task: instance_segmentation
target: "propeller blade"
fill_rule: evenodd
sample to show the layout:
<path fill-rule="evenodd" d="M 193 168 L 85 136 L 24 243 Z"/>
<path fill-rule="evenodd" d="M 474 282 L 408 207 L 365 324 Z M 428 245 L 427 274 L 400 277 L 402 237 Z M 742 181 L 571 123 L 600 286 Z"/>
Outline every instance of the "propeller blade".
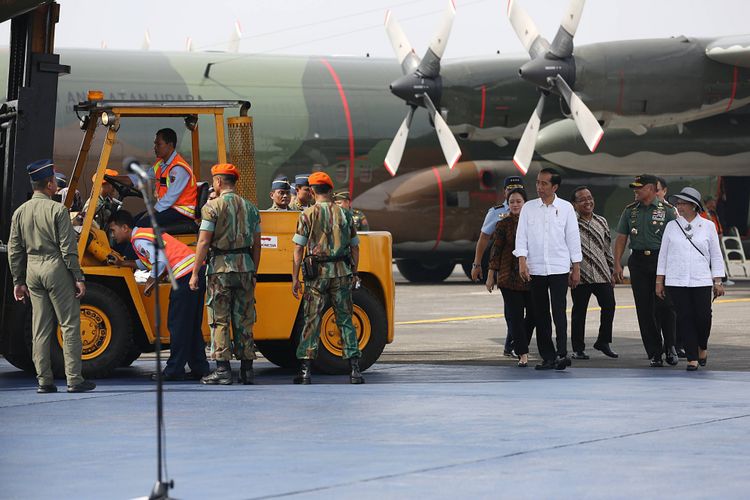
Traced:
<path fill-rule="evenodd" d="M 549 52 L 554 56 L 561 59 L 569 57 L 573 54 L 573 39 L 577 30 L 585 3 L 585 0 L 571 0 L 564 15 L 557 33 L 550 47 Z"/>
<path fill-rule="evenodd" d="M 412 106 L 397 132 L 390 146 L 384 161 L 384 166 L 392 176 L 395 176 L 402 158 L 409 132 L 411 122 L 415 113 L 416 107 Z"/>
<path fill-rule="evenodd" d="M 386 31 L 397 58 L 402 68 L 403 74 L 409 74 L 415 71 L 420 62 L 419 58 L 414 51 L 409 41 L 397 20 L 389 9 L 386 14 L 385 23 Z"/>
<path fill-rule="evenodd" d="M 434 77 L 438 75 L 440 71 L 440 61 L 445 51 L 450 34 L 456 11 L 455 5 L 453 0 L 448 0 L 448 6 L 444 12 L 438 28 L 431 41 L 428 49 L 419 65 L 418 70 L 423 76 L 430 77 Z"/>
<path fill-rule="evenodd" d="M 520 140 L 513 158 L 513 162 L 519 171 L 524 175 L 528 172 L 533 156 L 540 127 L 541 119 L 545 102 L 545 94 L 542 93 L 537 105 L 526 126 Z"/>
<path fill-rule="evenodd" d="M 445 158 L 450 169 L 452 169 L 461 157 L 461 150 L 453 134 L 430 98 L 426 93 L 423 97 L 425 105 L 431 114 L 442 150 Z"/>
<path fill-rule="evenodd" d="M 507 10 L 507 16 L 510 21 L 513 28 L 524 47 L 533 59 L 547 52 L 549 48 L 549 43 L 545 38 L 541 36 L 534 22 L 524 9 L 514 0 L 509 0 Z"/>
<path fill-rule="evenodd" d="M 583 102 L 571 89 L 565 80 L 559 74 L 555 79 L 557 87 L 571 110 L 571 115 L 575 122 L 580 133 L 591 152 L 595 152 L 604 133 L 599 123 L 587 106 Z"/>

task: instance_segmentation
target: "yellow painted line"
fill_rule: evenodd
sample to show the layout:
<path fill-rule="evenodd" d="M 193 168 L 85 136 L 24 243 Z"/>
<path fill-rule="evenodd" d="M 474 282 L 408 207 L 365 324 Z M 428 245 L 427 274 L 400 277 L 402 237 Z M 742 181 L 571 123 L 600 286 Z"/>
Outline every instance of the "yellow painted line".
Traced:
<path fill-rule="evenodd" d="M 479 320 L 488 319 L 496 319 L 505 318 L 504 314 L 488 314 L 484 315 L 464 316 L 429 319 L 395 322 L 396 327 L 397 326 L 428 324 Z M 741 298 L 739 299 L 721 299 L 714 301 L 714 304 L 741 303 L 750 302 L 750 298 Z M 622 306 L 616 306 L 616 310 L 635 309 L 635 305 L 624 305 Z M 592 307 L 587 309 L 587 311 L 600 311 L 601 307 Z M 572 309 L 568 309 L 567 312 L 570 313 Z"/>

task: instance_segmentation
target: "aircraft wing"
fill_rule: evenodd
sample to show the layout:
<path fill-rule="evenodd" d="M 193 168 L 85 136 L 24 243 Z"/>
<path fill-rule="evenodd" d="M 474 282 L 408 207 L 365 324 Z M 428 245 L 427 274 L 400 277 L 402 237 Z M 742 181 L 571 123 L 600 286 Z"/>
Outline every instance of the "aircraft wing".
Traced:
<path fill-rule="evenodd" d="M 706 48 L 706 55 L 711 59 L 721 63 L 743 67 L 750 68 L 750 35 L 739 35 L 719 38 L 709 44 Z"/>

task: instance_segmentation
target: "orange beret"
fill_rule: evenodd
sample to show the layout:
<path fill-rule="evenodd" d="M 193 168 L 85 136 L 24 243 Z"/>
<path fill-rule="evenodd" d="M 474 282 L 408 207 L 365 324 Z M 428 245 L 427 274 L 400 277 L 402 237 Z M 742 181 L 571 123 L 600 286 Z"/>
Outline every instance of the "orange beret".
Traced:
<path fill-rule="evenodd" d="M 216 164 L 211 168 L 211 172 L 212 176 L 215 175 L 228 175 L 233 176 L 237 179 L 239 179 L 239 172 L 236 167 L 232 164 L 228 163 L 221 164 Z"/>
<path fill-rule="evenodd" d="M 308 181 L 310 185 L 321 185 L 326 184 L 332 188 L 334 187 L 333 182 L 328 174 L 321 172 L 315 172 L 309 176 Z"/>
<path fill-rule="evenodd" d="M 120 173 L 116 170 L 112 169 L 107 168 L 109 169 L 105 169 L 104 175 L 113 176 L 118 176 L 119 174 Z M 91 179 L 93 184 L 93 181 L 94 183 L 96 177 L 96 173 L 94 173 Z M 103 184 L 107 182 L 107 180 L 103 178 L 102 183 Z"/>

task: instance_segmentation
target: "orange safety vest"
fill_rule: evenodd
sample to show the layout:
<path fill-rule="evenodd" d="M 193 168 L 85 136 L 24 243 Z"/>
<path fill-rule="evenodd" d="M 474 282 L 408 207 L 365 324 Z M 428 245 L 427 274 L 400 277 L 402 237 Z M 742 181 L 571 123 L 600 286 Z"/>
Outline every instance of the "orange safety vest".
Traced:
<path fill-rule="evenodd" d="M 176 279 L 178 279 L 192 272 L 195 264 L 195 254 L 188 246 L 168 234 L 163 233 L 164 246 L 164 250 L 166 257 Z M 131 243 L 138 257 L 145 266 L 151 271 L 152 265 L 147 255 L 141 253 L 134 244 L 137 239 L 144 239 L 153 242 L 155 238 L 152 228 L 139 228 L 132 233 Z"/>
<path fill-rule="evenodd" d="M 193 219 L 196 219 L 197 190 L 196 181 L 192 169 L 180 154 L 175 154 L 173 161 L 165 167 L 163 160 L 159 159 L 153 167 L 156 181 L 156 195 L 157 199 L 161 199 L 166 193 L 170 184 L 170 178 L 169 176 L 171 169 L 178 166 L 183 168 L 190 174 L 190 180 L 172 207 L 180 213 Z"/>

